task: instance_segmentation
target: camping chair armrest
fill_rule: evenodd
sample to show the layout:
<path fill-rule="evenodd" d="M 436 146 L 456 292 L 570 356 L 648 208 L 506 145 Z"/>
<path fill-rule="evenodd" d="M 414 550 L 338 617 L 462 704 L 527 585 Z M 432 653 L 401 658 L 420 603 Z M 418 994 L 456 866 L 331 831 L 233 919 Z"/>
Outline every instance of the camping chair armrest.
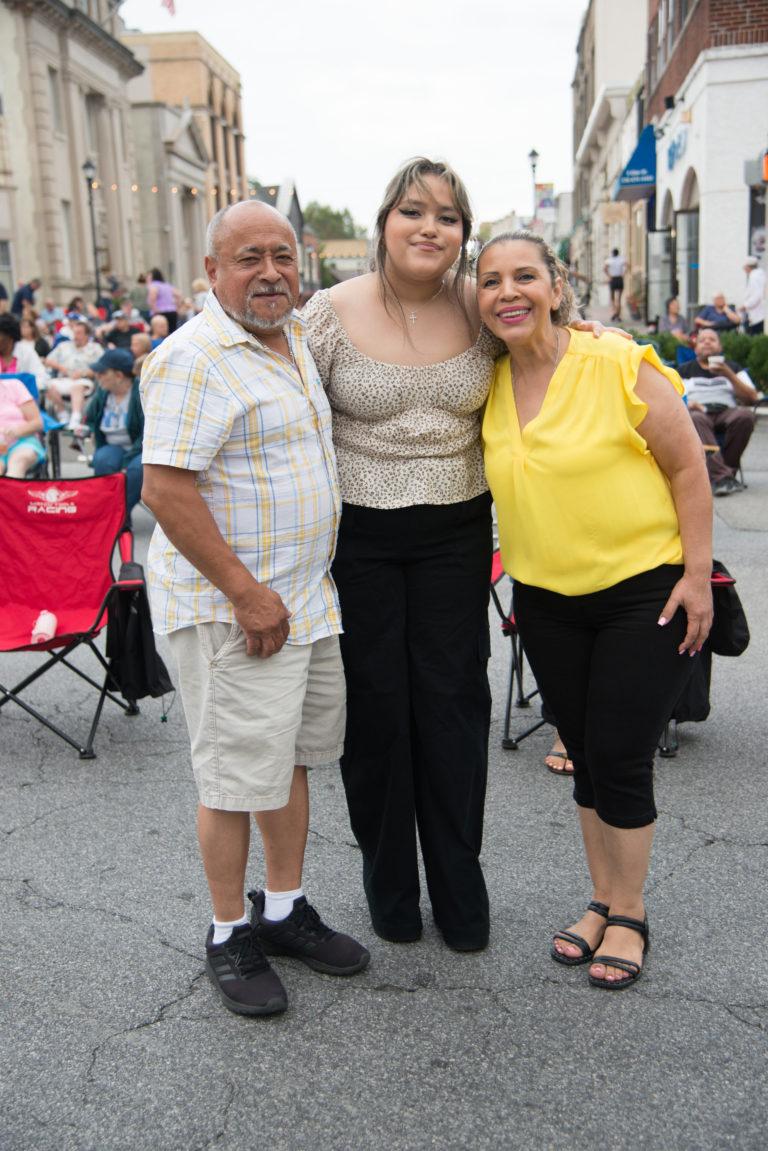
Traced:
<path fill-rule="evenodd" d="M 121 532 L 118 538 L 118 544 L 121 560 L 124 564 L 133 561 L 134 542 L 132 532 L 129 528 L 125 528 Z"/>
<path fill-rule="evenodd" d="M 41 412 L 43 427 L 43 432 L 48 433 L 61 431 L 67 427 L 67 421 L 63 421 L 57 420 L 44 411 Z"/>

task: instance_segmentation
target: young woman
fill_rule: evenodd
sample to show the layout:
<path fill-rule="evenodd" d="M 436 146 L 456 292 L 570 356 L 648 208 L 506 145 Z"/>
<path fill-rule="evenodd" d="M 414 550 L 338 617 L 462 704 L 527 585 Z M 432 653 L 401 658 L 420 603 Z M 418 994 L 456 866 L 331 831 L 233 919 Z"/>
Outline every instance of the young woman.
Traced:
<path fill-rule="evenodd" d="M 480 324 L 468 278 L 468 245 L 473 225 L 466 189 L 449 165 L 419 157 L 401 167 L 388 186 L 376 221 L 374 271 L 316 294 L 305 307 L 312 351 L 331 403 L 344 510 L 333 572 L 340 593 L 344 630 L 341 643 L 347 676 L 348 716 L 342 771 L 353 831 L 362 850 L 364 885 L 375 932 L 391 941 L 417 940 L 422 932 L 417 837 L 418 833 L 434 919 L 448 946 L 458 951 L 484 948 L 489 936 L 488 896 L 480 863 L 490 714 L 488 603 L 492 543 L 490 506 L 480 444 L 480 416 L 501 346 Z"/>
<path fill-rule="evenodd" d="M 509 354 L 497 365 L 483 421 L 486 472 L 497 507 L 503 564 L 514 579 L 514 609 L 526 653 L 574 766 L 574 790 L 593 888 L 586 915 L 554 937 L 551 956 L 564 965 L 590 963 L 590 983 L 604 989 L 624 989 L 639 978 L 649 937 L 643 895 L 656 817 L 652 771 L 656 741 L 686 682 L 692 657 L 700 650 L 711 626 L 711 497 L 701 447 L 684 404 L 679 376 L 662 365 L 653 349 L 607 336 L 598 342 L 568 328 L 572 302 L 564 268 L 539 236 L 518 233 L 493 239 L 479 256 L 477 285 L 480 313 L 486 326 L 507 345 Z"/>

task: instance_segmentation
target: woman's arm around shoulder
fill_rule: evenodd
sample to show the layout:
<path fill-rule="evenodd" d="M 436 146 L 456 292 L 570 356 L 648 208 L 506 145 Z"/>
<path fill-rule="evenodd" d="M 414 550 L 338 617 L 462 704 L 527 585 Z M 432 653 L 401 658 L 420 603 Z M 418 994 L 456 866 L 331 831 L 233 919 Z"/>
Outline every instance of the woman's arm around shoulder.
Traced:
<path fill-rule="evenodd" d="M 635 393 L 647 406 L 647 414 L 636 428 L 669 481 L 679 524 L 685 568 L 684 576 L 675 586 L 659 620 L 661 627 L 670 620 L 680 606 L 686 611 L 688 628 L 678 652 L 692 655 L 701 649 L 712 625 L 712 600 L 710 580 L 712 567 L 712 496 L 702 445 L 686 407 L 668 379 L 644 360 L 639 367 Z"/>

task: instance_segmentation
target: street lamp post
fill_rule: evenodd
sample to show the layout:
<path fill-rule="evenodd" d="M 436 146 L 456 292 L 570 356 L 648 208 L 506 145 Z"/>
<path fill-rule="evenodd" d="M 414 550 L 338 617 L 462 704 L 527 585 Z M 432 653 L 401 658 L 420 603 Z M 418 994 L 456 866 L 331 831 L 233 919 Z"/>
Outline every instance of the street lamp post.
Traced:
<path fill-rule="evenodd" d="M 528 154 L 528 158 L 530 165 L 532 174 L 533 196 L 533 203 L 532 226 L 535 224 L 537 204 L 536 201 L 536 171 L 539 155 L 534 147 Z"/>
<path fill-rule="evenodd" d="M 97 238 L 93 188 L 96 169 L 92 160 L 88 159 L 81 167 L 86 180 L 88 192 L 88 199 L 91 230 L 95 277 L 96 308 L 99 309 L 101 295 Z"/>

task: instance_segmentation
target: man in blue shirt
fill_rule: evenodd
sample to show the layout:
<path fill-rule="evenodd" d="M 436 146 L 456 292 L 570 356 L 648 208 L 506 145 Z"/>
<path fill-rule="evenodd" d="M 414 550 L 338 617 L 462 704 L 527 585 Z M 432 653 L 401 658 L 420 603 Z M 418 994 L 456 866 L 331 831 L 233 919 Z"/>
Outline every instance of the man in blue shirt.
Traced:
<path fill-rule="evenodd" d="M 41 281 L 37 278 L 33 278 L 28 283 L 20 285 L 14 294 L 11 306 L 11 312 L 19 318 L 22 316 L 24 302 L 28 302 L 34 305 L 35 299 L 35 291 L 41 286 Z"/>
<path fill-rule="evenodd" d="M 726 298 L 721 292 L 713 296 L 713 304 L 703 307 L 694 319 L 694 323 L 697 329 L 713 329 L 720 333 L 737 329 L 742 321 L 738 312 L 731 306 L 726 303 Z"/>

